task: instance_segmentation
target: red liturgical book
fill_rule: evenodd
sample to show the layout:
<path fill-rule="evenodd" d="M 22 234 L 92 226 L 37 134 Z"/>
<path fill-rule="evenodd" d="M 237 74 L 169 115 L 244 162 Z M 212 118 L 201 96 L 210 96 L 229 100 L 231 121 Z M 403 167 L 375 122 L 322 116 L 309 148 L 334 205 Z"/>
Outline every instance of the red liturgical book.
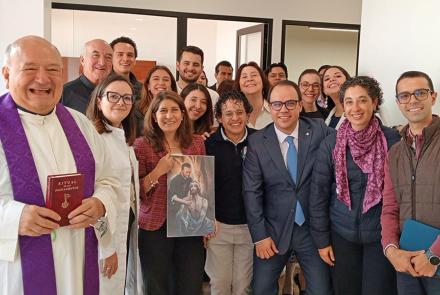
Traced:
<path fill-rule="evenodd" d="M 58 222 L 61 226 L 65 226 L 69 225 L 68 214 L 79 206 L 82 202 L 84 194 L 84 174 L 79 173 L 70 174 L 48 175 L 47 180 L 46 203 L 46 207 L 56 212 L 61 216 L 61 220 Z"/>

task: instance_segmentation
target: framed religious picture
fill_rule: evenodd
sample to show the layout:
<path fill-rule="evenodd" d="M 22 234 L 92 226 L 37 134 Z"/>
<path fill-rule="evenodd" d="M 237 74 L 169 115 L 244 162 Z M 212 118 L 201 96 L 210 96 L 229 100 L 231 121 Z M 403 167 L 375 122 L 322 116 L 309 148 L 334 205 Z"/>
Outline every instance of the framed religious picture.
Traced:
<path fill-rule="evenodd" d="M 172 155 L 174 160 L 174 166 L 167 175 L 167 237 L 204 236 L 215 231 L 215 227 L 214 223 L 215 215 L 214 176 L 214 156 Z"/>

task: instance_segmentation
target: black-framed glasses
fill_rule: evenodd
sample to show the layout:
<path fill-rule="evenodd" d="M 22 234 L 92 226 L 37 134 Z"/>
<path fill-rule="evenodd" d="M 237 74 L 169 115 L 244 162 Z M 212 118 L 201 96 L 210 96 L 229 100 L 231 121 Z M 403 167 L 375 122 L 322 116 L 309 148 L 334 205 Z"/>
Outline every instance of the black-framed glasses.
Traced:
<path fill-rule="evenodd" d="M 303 90 L 307 90 L 310 87 L 312 87 L 313 90 L 319 90 L 321 87 L 320 83 L 313 83 L 311 84 L 307 82 L 302 82 L 301 81 L 300 86 Z"/>
<path fill-rule="evenodd" d="M 130 94 L 124 94 L 122 95 L 116 92 L 111 91 L 107 91 L 105 94 L 105 95 L 107 99 L 110 103 L 118 103 L 122 98 L 123 103 L 127 105 L 132 105 L 134 101 L 134 95 Z"/>
<path fill-rule="evenodd" d="M 285 109 L 291 110 L 295 109 L 295 108 L 299 102 L 299 100 L 288 100 L 284 102 L 278 101 L 273 101 L 269 103 L 272 109 L 276 111 L 280 111 L 282 109 L 283 105 L 287 108 Z"/>
<path fill-rule="evenodd" d="M 396 98 L 400 104 L 406 104 L 410 102 L 411 98 L 411 96 L 413 96 L 419 101 L 423 101 L 427 99 L 430 93 L 432 93 L 432 90 L 428 89 L 417 89 L 413 92 L 402 92 L 396 95 Z"/>

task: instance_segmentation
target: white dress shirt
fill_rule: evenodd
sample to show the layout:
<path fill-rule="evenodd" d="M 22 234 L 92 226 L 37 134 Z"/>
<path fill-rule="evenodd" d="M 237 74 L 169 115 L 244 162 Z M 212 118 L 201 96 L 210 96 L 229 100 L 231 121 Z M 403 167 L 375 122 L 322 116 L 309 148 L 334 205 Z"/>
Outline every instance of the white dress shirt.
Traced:
<path fill-rule="evenodd" d="M 287 134 L 277 128 L 277 127 L 274 123 L 275 132 L 277 136 L 284 162 L 287 168 L 287 154 L 289 146 L 289 144 L 286 140 L 287 137 L 290 136 L 294 137 L 294 144 L 297 151 L 298 151 L 298 140 L 299 120 L 298 121 L 295 128 L 291 134 Z"/>

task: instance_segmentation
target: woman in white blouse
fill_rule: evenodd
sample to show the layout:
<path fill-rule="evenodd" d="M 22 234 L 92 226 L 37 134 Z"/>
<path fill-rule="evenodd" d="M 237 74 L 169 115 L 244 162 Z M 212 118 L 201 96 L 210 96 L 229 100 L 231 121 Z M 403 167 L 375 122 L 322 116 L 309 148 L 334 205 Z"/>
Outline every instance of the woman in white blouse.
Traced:
<path fill-rule="evenodd" d="M 136 127 L 133 114 L 134 110 L 133 106 L 134 100 L 132 85 L 123 76 L 111 75 L 96 87 L 92 95 L 87 111 L 87 115 L 103 138 L 110 151 L 115 171 L 120 181 L 120 185 L 116 191 L 117 197 L 116 204 L 118 216 L 116 230 L 112 237 L 111 246 L 106 248 L 100 247 L 100 294 L 124 294 L 127 273 L 127 292 L 131 294 L 137 294 L 137 285 L 141 286 L 141 276 L 136 276 L 139 272 L 138 267 L 137 226 L 139 185 L 138 170 L 138 163 L 132 146 L 136 136 Z M 127 272 L 127 259 L 129 272 Z"/>
<path fill-rule="evenodd" d="M 234 85 L 234 89 L 243 92 L 248 100 L 251 104 L 253 109 L 249 117 L 248 126 L 255 129 L 261 129 L 272 122 L 268 103 L 266 98 L 269 88 L 269 84 L 267 79 L 260 67 L 254 62 L 248 62 L 250 63 L 243 64 L 238 68 Z"/>

